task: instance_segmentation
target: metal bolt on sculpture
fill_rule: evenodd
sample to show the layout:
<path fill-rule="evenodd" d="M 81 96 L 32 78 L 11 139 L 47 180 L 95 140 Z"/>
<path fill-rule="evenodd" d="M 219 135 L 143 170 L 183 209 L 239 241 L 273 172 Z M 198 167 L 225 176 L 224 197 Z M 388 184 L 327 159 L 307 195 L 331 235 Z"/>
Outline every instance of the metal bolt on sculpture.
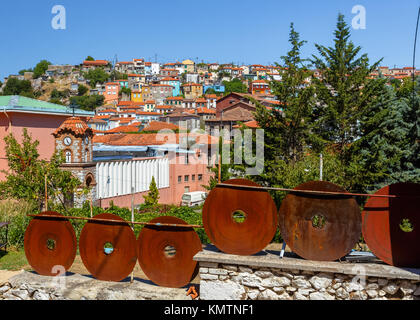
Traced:
<path fill-rule="evenodd" d="M 389 265 L 401 267 L 420 267 L 420 184 L 408 183 L 399 183 L 387 186 L 372 194 L 349 193 L 340 186 L 324 181 L 311 181 L 300 185 L 293 189 L 262 187 L 256 183 L 245 179 L 233 179 L 218 184 L 209 194 L 203 206 L 203 225 L 190 225 L 181 219 L 169 216 L 158 217 L 148 222 L 129 222 L 113 214 L 103 213 L 90 218 L 65 216 L 57 212 L 48 211 L 33 215 L 25 233 L 24 246 L 27 259 L 32 268 L 41 275 L 53 276 L 53 266 L 60 265 L 69 270 L 76 256 L 77 239 L 69 219 L 88 220 L 80 233 L 79 246 L 80 256 L 88 271 L 98 280 L 121 281 L 131 273 L 137 261 L 148 278 L 158 285 L 168 287 L 184 287 L 197 275 L 197 264 L 192 257 L 203 248 L 195 228 L 203 228 L 211 241 L 217 248 L 228 254 L 251 255 L 263 250 L 273 238 L 278 227 L 284 240 L 293 252 L 305 259 L 320 261 L 334 261 L 348 254 L 358 241 L 362 233 L 368 247 L 376 256 Z M 289 192 L 278 211 L 268 190 L 285 191 Z M 356 196 L 369 197 L 362 214 L 354 198 Z M 137 240 L 131 226 L 136 224 L 144 225 Z M 411 228 L 400 227 L 408 221 Z"/>

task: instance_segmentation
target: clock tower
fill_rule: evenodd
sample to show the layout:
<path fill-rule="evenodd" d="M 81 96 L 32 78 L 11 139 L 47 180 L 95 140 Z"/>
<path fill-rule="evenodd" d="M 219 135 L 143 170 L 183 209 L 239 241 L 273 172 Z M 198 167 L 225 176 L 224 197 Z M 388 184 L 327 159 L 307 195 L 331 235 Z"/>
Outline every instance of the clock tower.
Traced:
<path fill-rule="evenodd" d="M 89 200 L 92 196 L 92 201 L 94 202 L 96 198 L 96 165 L 93 161 L 93 154 L 92 145 L 93 131 L 83 120 L 78 117 L 70 117 L 63 122 L 62 125 L 52 134 L 55 138 L 55 149 L 62 152 L 64 154 L 65 160 L 61 167 L 64 170 L 71 171 L 81 182 L 80 189 L 73 195 L 73 205 L 76 207 L 81 207 L 84 201 Z M 85 195 L 80 192 L 85 187 L 90 188 L 90 195 Z"/>

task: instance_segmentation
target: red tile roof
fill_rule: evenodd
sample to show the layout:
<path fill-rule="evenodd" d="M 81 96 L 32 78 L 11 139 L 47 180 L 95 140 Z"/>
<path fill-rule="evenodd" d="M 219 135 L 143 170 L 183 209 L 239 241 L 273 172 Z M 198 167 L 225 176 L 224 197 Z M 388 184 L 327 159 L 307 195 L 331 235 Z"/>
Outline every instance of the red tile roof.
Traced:
<path fill-rule="evenodd" d="M 67 119 L 59 126 L 61 127 L 57 128 L 53 134 L 55 138 L 58 134 L 60 134 L 66 132 L 72 132 L 74 135 L 78 136 L 82 136 L 86 134 L 84 133 L 92 133 L 92 129 L 87 125 L 85 121 L 78 117 L 71 117 Z"/>
<path fill-rule="evenodd" d="M 92 66 L 104 66 L 109 64 L 109 61 L 105 60 L 97 60 L 91 61 L 85 60 L 83 63 L 84 65 L 89 66 L 89 65 Z"/>
<path fill-rule="evenodd" d="M 148 126 L 143 129 L 142 131 L 158 131 L 167 129 L 170 130 L 177 130 L 180 128 L 177 125 L 170 123 L 158 121 L 151 121 Z"/>

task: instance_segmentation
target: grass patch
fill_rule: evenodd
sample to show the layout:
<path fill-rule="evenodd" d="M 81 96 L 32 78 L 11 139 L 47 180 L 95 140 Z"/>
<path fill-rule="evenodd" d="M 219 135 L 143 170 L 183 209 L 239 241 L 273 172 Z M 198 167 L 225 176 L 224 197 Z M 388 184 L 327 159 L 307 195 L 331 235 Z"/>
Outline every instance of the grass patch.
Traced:
<path fill-rule="evenodd" d="M 12 250 L 5 252 L 4 250 L 0 250 L 0 270 L 6 270 L 17 271 L 23 269 L 28 270 L 32 269 L 28 263 L 24 250 Z"/>

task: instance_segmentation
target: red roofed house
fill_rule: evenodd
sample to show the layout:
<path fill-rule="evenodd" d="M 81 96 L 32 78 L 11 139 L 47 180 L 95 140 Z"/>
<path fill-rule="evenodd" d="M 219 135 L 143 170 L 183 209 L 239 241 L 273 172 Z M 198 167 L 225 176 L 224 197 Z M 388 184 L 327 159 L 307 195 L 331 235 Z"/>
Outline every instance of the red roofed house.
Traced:
<path fill-rule="evenodd" d="M 120 87 L 120 83 L 116 82 L 107 82 L 109 83 L 105 83 L 105 91 L 101 93 L 105 98 L 105 103 L 113 103 L 117 104 L 118 103 Z"/>

